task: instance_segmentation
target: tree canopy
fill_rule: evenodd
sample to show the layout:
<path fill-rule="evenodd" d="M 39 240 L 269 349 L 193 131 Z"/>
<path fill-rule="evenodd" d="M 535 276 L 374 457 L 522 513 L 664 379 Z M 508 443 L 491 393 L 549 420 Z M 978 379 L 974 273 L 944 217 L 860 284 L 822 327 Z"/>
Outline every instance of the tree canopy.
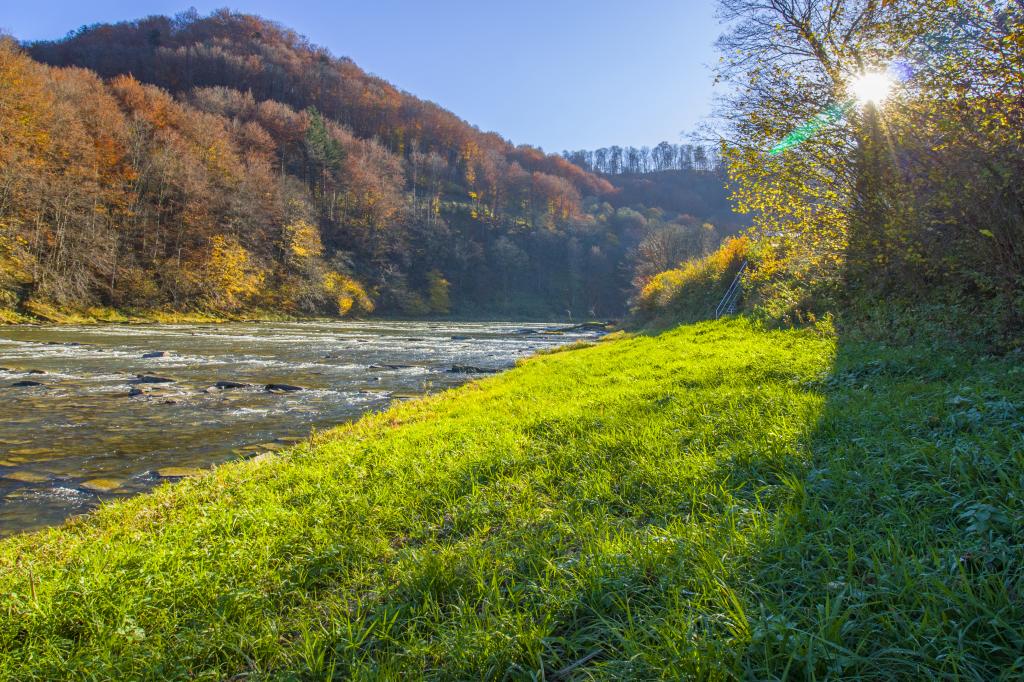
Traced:
<path fill-rule="evenodd" d="M 724 156 L 738 207 L 755 217 L 755 267 L 751 275 L 772 315 L 802 314 L 852 295 L 942 296 L 982 304 L 994 301 L 1008 323 L 1024 317 L 1022 290 L 1024 271 L 1024 145 L 1021 138 L 1024 109 L 1024 8 L 1019 3 L 928 0 L 877 2 L 873 0 L 783 0 L 760 4 L 746 0 L 720 0 L 720 15 L 731 27 L 719 42 L 723 57 L 718 76 L 732 84 L 734 94 L 722 109 L 726 132 Z M 881 101 L 856 101 L 857 88 L 866 78 L 887 84 L 892 90 Z"/>

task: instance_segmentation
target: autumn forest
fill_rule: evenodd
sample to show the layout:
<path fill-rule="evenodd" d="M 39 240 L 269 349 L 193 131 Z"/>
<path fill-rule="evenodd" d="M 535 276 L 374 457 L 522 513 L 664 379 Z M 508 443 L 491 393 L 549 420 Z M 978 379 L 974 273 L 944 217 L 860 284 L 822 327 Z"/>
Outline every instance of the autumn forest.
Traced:
<path fill-rule="evenodd" d="M 488 315 L 608 317 L 620 315 L 644 278 L 713 248 L 742 224 L 730 211 L 717 158 L 700 145 L 663 144 L 651 150 L 609 149 L 553 155 L 481 131 L 438 106 L 403 92 L 273 22 L 224 10 L 204 18 L 195 13 L 83 28 L 58 41 L 20 45 L 8 38 L 0 47 L 0 273 L 0 308 L 45 317 L 53 310 L 104 308 L 123 310 L 201 310 L 232 314 L 268 310 L 292 314 Z"/>

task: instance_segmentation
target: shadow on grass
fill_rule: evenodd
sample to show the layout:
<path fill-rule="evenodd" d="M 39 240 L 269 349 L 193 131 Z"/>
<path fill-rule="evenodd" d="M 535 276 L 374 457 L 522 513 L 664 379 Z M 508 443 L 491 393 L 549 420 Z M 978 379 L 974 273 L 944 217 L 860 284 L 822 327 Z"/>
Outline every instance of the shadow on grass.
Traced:
<path fill-rule="evenodd" d="M 852 332 L 839 339 L 833 369 L 820 388 L 827 401 L 807 441 L 811 459 L 784 480 L 793 496 L 776 518 L 770 536 L 749 566 L 735 667 L 752 676 L 798 679 L 1019 679 L 1024 673 L 1024 469 L 1024 358 L 1021 353 L 991 354 L 986 344 L 957 341 L 937 326 L 894 344 Z M 733 471 L 730 476 L 749 476 L 751 472 Z"/>

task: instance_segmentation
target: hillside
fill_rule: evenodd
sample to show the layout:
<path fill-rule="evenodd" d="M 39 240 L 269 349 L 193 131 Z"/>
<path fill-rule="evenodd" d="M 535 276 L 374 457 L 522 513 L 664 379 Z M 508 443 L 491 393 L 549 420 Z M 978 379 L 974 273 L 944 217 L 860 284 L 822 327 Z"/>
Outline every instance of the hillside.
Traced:
<path fill-rule="evenodd" d="M 617 316 L 623 313 L 631 278 L 631 253 L 656 224 L 641 226 L 615 215 L 617 190 L 610 182 L 561 158 L 481 131 L 437 106 L 403 92 L 278 25 L 255 16 L 220 11 L 206 18 L 193 13 L 87 27 L 61 40 L 18 47 L 8 40 L 0 48 L 0 137 L 0 308 L 45 315 L 57 309 L 184 310 L 238 313 L 259 308 L 281 314 L 363 314 L 373 311 L 409 315 Z M 633 192 L 628 205 L 655 206 L 648 197 Z"/>

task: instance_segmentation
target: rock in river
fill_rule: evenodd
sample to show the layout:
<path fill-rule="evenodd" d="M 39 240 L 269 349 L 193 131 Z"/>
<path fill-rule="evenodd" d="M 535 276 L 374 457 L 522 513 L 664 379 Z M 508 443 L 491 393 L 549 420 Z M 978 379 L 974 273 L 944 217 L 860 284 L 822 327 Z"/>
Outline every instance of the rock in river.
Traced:
<path fill-rule="evenodd" d="M 41 474 L 28 471 L 13 471 L 3 475 L 3 478 L 24 483 L 41 483 L 49 480 L 48 476 Z"/>
<path fill-rule="evenodd" d="M 117 490 L 125 483 L 125 479 L 115 478 L 96 478 L 82 482 L 79 487 L 94 492 L 112 492 Z"/>
<path fill-rule="evenodd" d="M 295 392 L 305 390 L 301 387 L 287 384 L 275 383 L 265 385 L 265 390 L 271 392 Z"/>
<path fill-rule="evenodd" d="M 146 359 L 170 357 L 171 353 L 167 351 L 156 351 L 142 354 L 142 358 Z"/>
<path fill-rule="evenodd" d="M 128 396 L 131 397 L 143 396 L 158 397 L 166 397 L 162 387 L 151 385 L 144 385 L 142 386 L 134 386 L 129 389 Z"/>
<path fill-rule="evenodd" d="M 36 387 L 45 385 L 40 382 L 28 380 L 23 380 L 11 384 L 11 387 Z"/>
<path fill-rule="evenodd" d="M 239 382 L 229 381 L 219 381 L 214 384 L 215 388 L 223 390 L 234 389 L 246 388 L 250 386 L 249 384 Z"/>
<path fill-rule="evenodd" d="M 187 467 L 176 467 L 172 466 L 158 469 L 157 473 L 160 477 L 167 478 L 179 478 L 197 476 L 206 473 L 202 469 Z"/>
<path fill-rule="evenodd" d="M 175 380 L 169 378 L 151 375 L 138 374 L 132 383 L 143 384 L 175 383 Z"/>
<path fill-rule="evenodd" d="M 450 373 L 479 374 L 486 374 L 497 373 L 501 371 L 500 369 L 484 368 L 468 365 L 455 364 L 447 371 Z"/>

